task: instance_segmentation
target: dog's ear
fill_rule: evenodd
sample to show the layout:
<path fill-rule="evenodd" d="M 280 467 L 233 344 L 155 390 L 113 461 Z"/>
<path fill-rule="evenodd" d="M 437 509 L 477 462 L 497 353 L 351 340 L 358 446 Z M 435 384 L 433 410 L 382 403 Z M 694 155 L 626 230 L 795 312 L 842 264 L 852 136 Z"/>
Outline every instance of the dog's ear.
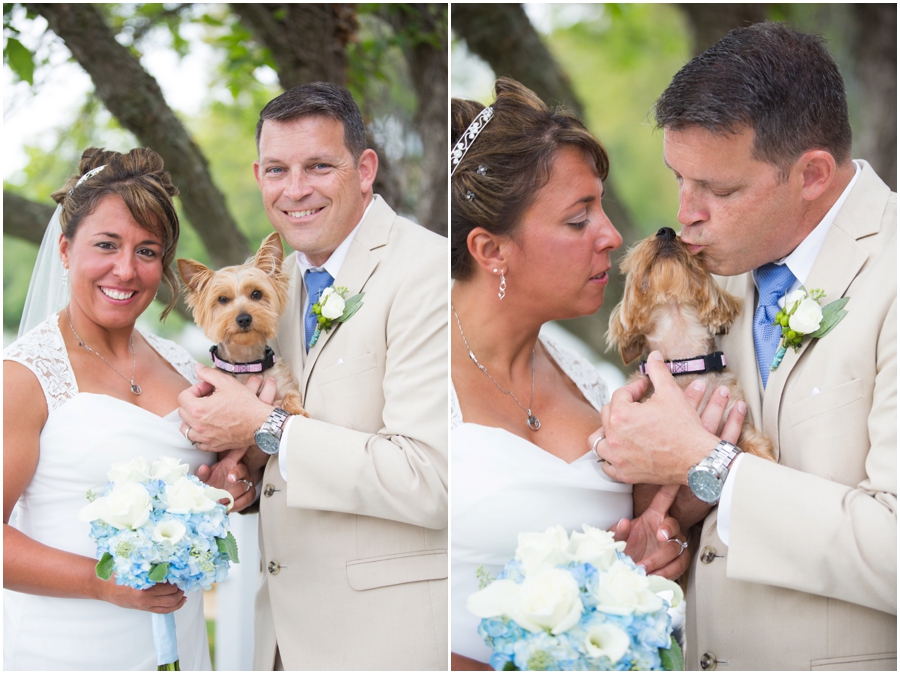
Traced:
<path fill-rule="evenodd" d="M 266 237 L 255 257 L 253 263 L 255 267 L 260 269 L 268 275 L 272 275 L 280 271 L 284 255 L 282 245 L 281 238 L 278 232 L 274 232 Z"/>
<path fill-rule="evenodd" d="M 707 303 L 700 308 L 700 320 L 709 327 L 714 334 L 726 334 L 741 310 L 742 300 L 721 288 L 714 279 L 710 279 L 710 293 Z"/>
<path fill-rule="evenodd" d="M 196 261 L 182 258 L 178 258 L 177 263 L 180 275 L 188 289 L 190 293 L 200 293 L 215 273 L 203 264 Z"/>
<path fill-rule="evenodd" d="M 641 356 L 646 346 L 646 340 L 642 334 L 636 334 L 625 326 L 622 314 L 623 303 L 621 301 L 614 309 L 610 317 L 609 329 L 606 336 L 608 349 L 612 349 L 618 346 L 623 363 L 628 364 Z"/>

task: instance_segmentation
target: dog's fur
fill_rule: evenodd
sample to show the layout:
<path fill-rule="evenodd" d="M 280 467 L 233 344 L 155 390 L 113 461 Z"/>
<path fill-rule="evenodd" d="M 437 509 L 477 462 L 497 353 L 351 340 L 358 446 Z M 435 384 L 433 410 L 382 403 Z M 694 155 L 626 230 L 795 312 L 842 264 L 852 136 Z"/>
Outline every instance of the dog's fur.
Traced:
<path fill-rule="evenodd" d="M 208 338 L 217 343 L 219 358 L 233 362 L 250 362 L 263 359 L 268 340 L 276 335 L 279 321 L 287 303 L 289 278 L 282 270 L 283 252 L 280 235 L 276 231 L 266 238 L 255 256 L 242 265 L 231 266 L 215 271 L 196 261 L 180 258 L 177 261 L 180 274 L 186 286 L 186 300 L 196 322 Z M 275 379 L 282 408 L 291 414 L 307 415 L 301 404 L 302 399 L 298 384 L 289 368 L 282 361 L 276 361 L 275 365 L 261 374 Z M 252 374 L 236 374 L 240 382 L 245 383 Z M 242 317 L 243 327 L 238 322 L 238 317 Z"/>
<path fill-rule="evenodd" d="M 628 364 L 654 350 L 660 351 L 665 360 L 677 360 L 715 352 L 715 335 L 727 333 L 741 309 L 741 301 L 721 288 L 699 260 L 671 229 L 666 236 L 661 229 L 658 234 L 641 241 L 629 250 L 621 265 L 622 272 L 627 274 L 624 296 L 611 315 L 607 341 L 610 348 L 618 347 L 624 363 Z M 707 386 L 700 410 L 704 409 L 712 393 L 722 384 L 731 390 L 728 409 L 744 397 L 734 375 L 724 372 L 702 374 L 681 374 L 674 379 L 684 389 L 697 378 L 705 378 Z M 745 452 L 773 460 L 775 456 L 772 443 L 745 419 L 738 445 Z M 644 376 L 636 373 L 633 380 Z"/>

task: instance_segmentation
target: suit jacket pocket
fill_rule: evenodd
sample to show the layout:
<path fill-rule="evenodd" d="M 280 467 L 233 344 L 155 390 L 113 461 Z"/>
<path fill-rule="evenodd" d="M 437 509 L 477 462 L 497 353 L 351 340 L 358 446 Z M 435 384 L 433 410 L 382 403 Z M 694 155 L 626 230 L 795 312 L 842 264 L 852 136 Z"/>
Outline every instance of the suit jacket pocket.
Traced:
<path fill-rule="evenodd" d="M 330 366 L 323 369 L 318 373 L 317 379 L 320 386 L 365 372 L 376 367 L 377 363 L 376 357 L 374 353 L 366 353 L 361 356 L 353 358 L 347 361 Z"/>
<path fill-rule="evenodd" d="M 897 660 L 896 653 L 884 653 L 880 654 L 874 654 L 813 660 L 809 663 L 811 670 L 828 671 L 869 670 L 896 671 Z"/>
<path fill-rule="evenodd" d="M 348 582 L 353 589 L 359 591 L 393 585 L 430 580 L 446 579 L 448 575 L 448 556 L 446 550 L 425 550 L 349 561 L 346 563 Z"/>
<path fill-rule="evenodd" d="M 855 379 L 838 386 L 821 392 L 797 403 L 790 407 L 788 411 L 788 420 L 792 427 L 813 417 L 832 412 L 851 404 L 863 396 L 862 380 Z"/>

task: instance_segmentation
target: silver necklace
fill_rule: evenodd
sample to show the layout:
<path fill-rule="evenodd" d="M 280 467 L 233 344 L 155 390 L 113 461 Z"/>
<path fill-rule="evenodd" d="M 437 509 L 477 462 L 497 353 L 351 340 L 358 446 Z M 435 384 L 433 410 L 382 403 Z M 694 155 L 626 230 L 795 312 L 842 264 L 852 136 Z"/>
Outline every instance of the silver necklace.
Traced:
<path fill-rule="evenodd" d="M 131 387 L 131 392 L 136 396 L 142 393 L 141 387 L 133 381 L 136 367 L 136 356 L 133 341 L 133 331 L 130 340 L 130 347 L 133 357 L 133 366 L 132 375 L 130 379 L 120 372 L 98 352 L 95 351 L 85 344 L 75 330 L 70 318 L 67 308 L 64 311 L 72 331 L 79 342 L 79 346 L 96 355 L 102 359 L 106 364 L 124 379 L 130 383 Z"/>
<path fill-rule="evenodd" d="M 541 422 L 532 412 L 531 406 L 533 405 L 535 378 L 535 348 L 532 349 L 531 366 L 532 374 L 531 397 L 529 405 L 527 408 L 521 403 L 511 390 L 504 389 L 489 373 L 485 366 L 480 363 L 471 349 L 464 334 L 458 314 L 452 304 L 451 305 L 460 333 L 468 352 L 469 356 L 474 363 L 495 385 L 502 392 L 510 396 L 527 415 L 527 424 L 530 429 L 537 432 L 541 426 Z"/>

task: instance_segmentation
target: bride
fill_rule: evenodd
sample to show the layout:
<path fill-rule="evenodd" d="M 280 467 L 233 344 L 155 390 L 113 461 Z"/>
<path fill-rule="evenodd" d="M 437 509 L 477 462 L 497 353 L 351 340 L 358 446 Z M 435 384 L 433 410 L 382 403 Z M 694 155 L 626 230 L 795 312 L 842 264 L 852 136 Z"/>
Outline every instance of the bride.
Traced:
<path fill-rule="evenodd" d="M 102 490 L 110 465 L 142 455 L 149 463 L 165 455 L 183 460 L 194 470 L 215 458 L 196 449 L 180 434 L 177 395 L 196 381 L 193 358 L 172 342 L 135 330 L 135 320 L 151 304 L 162 281 L 173 296 L 163 316 L 173 308 L 178 287 L 172 267 L 180 225 L 172 199 L 177 192 L 157 153 L 140 147 L 125 154 L 90 148 L 83 153 L 79 175 L 53 196 L 59 205 L 45 236 L 33 278 L 19 339 L 4 351 L 4 669 L 156 669 L 150 613 L 175 613 L 181 669 L 211 669 L 201 592 L 186 594 L 171 584 L 160 584 L 138 591 L 95 576 L 95 545 L 88 536 L 90 525 L 76 519 L 89 490 Z"/>
<path fill-rule="evenodd" d="M 674 579 L 687 568 L 689 555 L 681 555 L 685 538 L 677 521 L 666 514 L 672 499 L 661 495 L 634 520 L 632 487 L 606 478 L 586 440 L 600 424 L 600 409 L 609 399 L 607 388 L 592 365 L 539 334 L 544 322 L 592 314 L 601 307 L 611 268 L 610 255 L 623 241 L 603 211 L 601 200 L 610 162 L 600 143 L 568 111 L 548 109 L 529 89 L 506 77 L 496 82 L 496 100 L 490 108 L 457 98 L 451 102 L 452 138 L 459 139 L 451 156 L 451 272 L 455 281 L 452 292 L 451 397 L 452 550 L 451 639 L 452 669 L 489 669 L 490 650 L 476 633 L 478 619 L 465 609 L 466 598 L 478 589 L 476 572 L 480 566 L 495 576 L 514 553 L 519 533 L 561 525 L 570 532 L 586 524 L 616 530 L 617 537 L 627 542 L 626 552 L 652 572 Z"/>

